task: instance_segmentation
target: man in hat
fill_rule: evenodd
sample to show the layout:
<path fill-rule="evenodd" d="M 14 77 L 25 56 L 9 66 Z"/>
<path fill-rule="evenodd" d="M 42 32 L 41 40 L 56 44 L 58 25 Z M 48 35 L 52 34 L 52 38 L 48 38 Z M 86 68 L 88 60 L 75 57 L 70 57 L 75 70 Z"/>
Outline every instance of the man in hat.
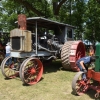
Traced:
<path fill-rule="evenodd" d="M 83 57 L 78 60 L 77 61 L 76 63 L 77 67 L 81 70 L 79 71 L 83 71 L 85 73 L 88 71 L 85 69 L 89 69 L 87 67 L 93 62 L 95 62 L 95 56 L 85 56 L 87 57 Z M 86 75 L 84 73 L 82 77 L 84 78 L 82 79 L 86 79 Z M 88 64 L 88 66 L 85 65 Z"/>
<path fill-rule="evenodd" d="M 11 52 L 11 45 L 9 41 L 6 45 L 6 49 L 5 47 L 6 51 L 6 57 L 10 56 Z M 11 62 L 11 58 L 10 57 L 9 61 L 6 62 L 6 66 L 7 65 Z"/>

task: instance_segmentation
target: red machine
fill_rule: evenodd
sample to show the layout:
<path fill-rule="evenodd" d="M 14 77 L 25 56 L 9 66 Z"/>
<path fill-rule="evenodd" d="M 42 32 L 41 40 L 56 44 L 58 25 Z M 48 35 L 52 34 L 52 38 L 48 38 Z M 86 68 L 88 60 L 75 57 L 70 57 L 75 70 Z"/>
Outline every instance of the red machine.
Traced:
<path fill-rule="evenodd" d="M 96 91 L 95 97 L 98 98 L 100 95 L 100 44 L 96 45 L 96 51 L 95 56 L 96 54 L 96 60 L 94 65 L 95 67 L 87 70 L 89 71 L 86 73 L 87 77 L 87 79 L 85 80 L 82 79 L 82 74 L 85 72 L 79 72 L 75 75 L 73 80 L 72 83 L 72 88 L 74 93 L 78 95 L 81 95 L 85 93 L 88 89 L 92 89 Z"/>

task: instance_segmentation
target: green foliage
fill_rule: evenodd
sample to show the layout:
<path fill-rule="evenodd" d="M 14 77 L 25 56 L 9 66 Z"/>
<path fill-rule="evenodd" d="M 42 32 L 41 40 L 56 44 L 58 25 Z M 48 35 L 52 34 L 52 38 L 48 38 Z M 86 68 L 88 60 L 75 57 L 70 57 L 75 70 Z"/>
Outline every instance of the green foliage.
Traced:
<path fill-rule="evenodd" d="M 62 5 L 60 10 L 59 17 L 60 22 L 63 22 L 67 24 L 70 24 L 76 27 L 76 31 L 75 32 L 76 34 L 75 35 L 76 39 L 82 39 L 82 34 L 84 31 L 84 26 L 83 28 L 84 24 L 84 19 L 85 21 L 84 14 L 86 9 L 86 5 L 84 1 L 85 0 L 76 0 L 78 1 L 72 0 L 66 0 L 66 2 Z"/>
<path fill-rule="evenodd" d="M 86 8 L 85 9 L 86 4 L 85 4 L 84 0 L 77 0 L 77 2 L 75 2 L 73 6 L 73 11 L 74 9 L 72 18 L 73 20 L 73 25 L 76 26 L 76 35 L 77 39 L 82 39 L 82 34 L 84 31 L 84 26 L 83 28 L 84 24 L 84 15 Z"/>
<path fill-rule="evenodd" d="M 99 41 L 100 43 L 100 36 L 99 38 L 100 30 L 99 32 L 100 28 L 100 4 L 99 4 L 94 0 L 89 0 L 89 2 L 87 4 L 87 9 L 85 14 L 86 18 L 85 16 L 86 20 L 86 23 L 85 30 L 84 34 L 86 35 L 84 35 L 86 39 L 90 40 L 92 43 L 96 43 L 94 42 Z"/>
<path fill-rule="evenodd" d="M 16 21 L 17 17 L 18 14 L 21 13 L 20 8 L 20 6 L 12 1 L 11 0 L 5 1 L 7 2 L 3 1 L 1 2 L 2 4 L 2 10 L 1 10 L 3 14 L 1 15 L 0 24 L 1 24 L 0 28 L 4 31 L 7 32 L 5 31 L 9 31 L 15 27 L 16 27 L 14 23 Z"/>
<path fill-rule="evenodd" d="M 1 18 L 0 19 L 0 29 L 4 31 L 9 31 L 16 27 L 16 24 L 14 23 L 17 19 L 18 14 L 24 13 L 22 14 L 24 14 L 28 17 L 38 16 L 34 13 L 34 12 L 27 8 L 23 5 L 20 3 L 16 2 L 13 0 L 6 0 L 8 1 L 4 0 L 2 2 L 1 0 L 1 5 L 2 9 L 1 7 L 0 10 L 2 13 L 0 13 Z M 52 8 L 51 8 L 50 4 L 47 4 L 49 3 L 45 0 L 34 0 L 34 3 L 32 0 L 28 0 L 26 1 L 30 4 L 36 9 L 45 14 L 44 15 L 44 16 L 41 17 L 50 17 L 54 14 L 51 13 Z"/>
<path fill-rule="evenodd" d="M 40 16 L 45 17 L 49 19 L 56 20 L 54 21 L 59 21 L 63 23 L 70 24 L 76 27 L 75 36 L 76 39 L 81 39 L 83 38 L 82 34 L 84 34 L 84 39 L 87 39 L 91 41 L 91 42 L 100 41 L 100 37 L 98 37 L 100 28 L 100 4 L 95 0 L 90 0 L 86 2 L 84 1 L 86 0 L 66 0 L 62 5 L 60 8 L 59 13 L 59 15 L 54 15 L 53 8 L 53 2 L 59 2 L 59 3 L 63 0 L 51 0 L 51 2 L 49 2 L 46 0 L 12 0 L 4 0 L 0 1 L 0 30 L 7 31 L 9 31 L 14 28 L 17 27 L 15 23 L 14 23 L 17 19 L 18 14 L 24 13 L 27 17 L 31 17 Z M 30 5 L 31 6 L 26 6 L 25 3 Z M 39 12 L 40 14 L 39 16 L 36 12 Z M 34 9 L 37 10 L 35 13 Z"/>

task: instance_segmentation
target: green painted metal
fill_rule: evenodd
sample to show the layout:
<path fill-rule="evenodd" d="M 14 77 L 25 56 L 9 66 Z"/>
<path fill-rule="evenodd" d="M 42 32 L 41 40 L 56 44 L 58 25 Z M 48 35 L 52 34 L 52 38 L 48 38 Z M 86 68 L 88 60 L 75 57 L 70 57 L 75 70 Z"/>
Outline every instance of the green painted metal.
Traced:
<path fill-rule="evenodd" d="M 100 44 L 99 42 L 96 46 L 96 50 L 95 54 L 96 58 L 95 65 L 95 70 L 96 72 L 100 72 Z"/>

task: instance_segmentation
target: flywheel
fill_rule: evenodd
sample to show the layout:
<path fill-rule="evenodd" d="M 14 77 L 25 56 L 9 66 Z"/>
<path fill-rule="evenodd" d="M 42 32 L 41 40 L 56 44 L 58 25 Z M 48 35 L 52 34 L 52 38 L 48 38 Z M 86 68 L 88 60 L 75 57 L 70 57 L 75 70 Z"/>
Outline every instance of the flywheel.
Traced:
<path fill-rule="evenodd" d="M 82 41 L 67 41 L 63 46 L 61 52 L 61 59 L 63 67 L 68 70 L 79 71 L 79 69 L 76 65 L 76 61 L 81 58 L 85 56 L 85 47 Z"/>

